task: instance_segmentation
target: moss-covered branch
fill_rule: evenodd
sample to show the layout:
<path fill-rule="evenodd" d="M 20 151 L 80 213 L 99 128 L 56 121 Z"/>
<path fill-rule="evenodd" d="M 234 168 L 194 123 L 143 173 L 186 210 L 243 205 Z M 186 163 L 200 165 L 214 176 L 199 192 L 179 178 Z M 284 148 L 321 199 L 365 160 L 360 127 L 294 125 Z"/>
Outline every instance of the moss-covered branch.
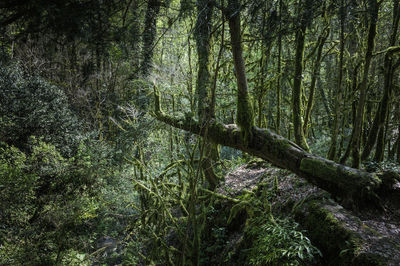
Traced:
<path fill-rule="evenodd" d="M 268 161 L 275 165 L 289 170 L 295 173 L 321 188 L 329 192 L 334 196 L 350 200 L 356 203 L 360 203 L 368 197 L 374 197 L 381 186 L 381 181 L 376 175 L 360 170 L 351 168 L 311 154 L 305 151 L 296 144 L 274 133 L 267 129 L 262 129 L 255 127 L 252 128 L 252 138 L 248 143 L 243 139 L 241 130 L 235 125 L 225 125 L 214 120 L 209 120 L 207 127 L 208 127 L 207 138 L 216 143 L 238 149 Z M 155 89 L 155 103 L 156 108 L 155 113 L 157 119 L 175 127 L 182 129 L 201 136 L 205 136 L 204 130 L 196 120 L 190 117 L 186 118 L 177 118 L 164 113 L 161 109 L 158 90 Z"/>

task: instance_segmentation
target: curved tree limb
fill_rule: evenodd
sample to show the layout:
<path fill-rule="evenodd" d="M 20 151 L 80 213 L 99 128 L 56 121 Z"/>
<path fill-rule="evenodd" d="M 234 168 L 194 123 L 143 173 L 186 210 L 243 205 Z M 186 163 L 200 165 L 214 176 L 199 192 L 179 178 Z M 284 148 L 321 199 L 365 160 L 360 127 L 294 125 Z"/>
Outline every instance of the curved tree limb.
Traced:
<path fill-rule="evenodd" d="M 154 86 L 155 102 L 155 115 L 157 119 L 174 127 L 185 130 L 204 137 L 205 133 L 204 127 L 208 128 L 206 137 L 211 141 L 222 145 L 231 147 L 261 158 L 279 167 L 287 169 L 304 178 L 311 183 L 331 193 L 334 197 L 338 197 L 348 203 L 362 204 L 364 200 L 374 198 L 381 187 L 382 181 L 377 175 L 342 165 L 307 152 L 298 145 L 277 134 L 267 129 L 263 129 L 256 127 L 252 127 L 252 139 L 248 142 L 244 140 L 243 135 L 239 128 L 235 125 L 225 125 L 213 119 L 209 121 L 206 126 L 199 123 L 191 117 L 182 118 L 174 117 L 164 113 L 161 109 L 159 92 Z"/>

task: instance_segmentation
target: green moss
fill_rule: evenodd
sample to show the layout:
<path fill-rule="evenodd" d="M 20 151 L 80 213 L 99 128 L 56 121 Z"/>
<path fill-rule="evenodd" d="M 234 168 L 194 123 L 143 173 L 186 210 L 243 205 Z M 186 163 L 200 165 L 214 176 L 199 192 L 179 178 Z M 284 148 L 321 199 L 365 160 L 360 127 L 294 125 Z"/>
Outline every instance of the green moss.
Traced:
<path fill-rule="evenodd" d="M 251 141 L 252 137 L 252 129 L 254 125 L 254 116 L 253 109 L 251 103 L 250 98 L 247 93 L 244 97 L 240 97 L 238 92 L 237 105 L 237 124 L 239 127 L 241 131 L 244 142 L 246 146 Z"/>
<path fill-rule="evenodd" d="M 330 161 L 315 157 L 302 158 L 300 165 L 300 170 L 306 173 L 324 180 L 325 182 L 323 185 L 330 187 L 329 191 L 337 196 L 345 196 L 352 200 L 356 198 L 372 199 L 376 198 L 374 191 L 379 188 L 382 182 L 377 176 L 366 172 L 359 171 L 359 170 L 343 166 Z"/>
<path fill-rule="evenodd" d="M 336 178 L 337 176 L 336 171 L 336 167 L 333 165 L 328 164 L 324 161 L 319 159 L 320 158 L 305 158 L 301 160 L 300 166 L 300 170 L 307 173 L 312 174 L 310 175 L 321 177 L 325 179 L 329 179 Z"/>
<path fill-rule="evenodd" d="M 222 144 L 227 143 L 232 144 L 236 143 L 235 137 L 235 133 L 236 129 L 233 130 L 233 134 L 229 134 L 228 131 L 229 131 L 222 123 L 214 122 L 210 123 L 210 127 L 208 131 L 209 138 L 213 140 L 218 143 Z M 225 139 L 228 137 L 230 139 Z"/>
<path fill-rule="evenodd" d="M 346 229 L 346 225 L 335 217 L 330 210 L 325 209 L 321 204 L 321 200 L 315 200 L 304 204 L 305 205 L 302 211 L 296 210 L 296 219 L 307 229 L 314 244 L 321 250 L 328 265 L 385 265 L 385 259 L 382 257 L 375 254 L 367 253 L 362 253 L 362 248 L 365 243 L 362 239 L 351 231 Z M 304 213 L 308 213 L 305 217 Z"/>
<path fill-rule="evenodd" d="M 285 139 L 278 139 L 277 141 L 276 139 L 277 150 L 282 151 L 284 151 L 288 149 L 289 147 L 290 149 L 291 144 Z"/>
<path fill-rule="evenodd" d="M 158 88 L 154 85 L 153 89 L 154 93 L 154 97 L 155 103 L 154 102 L 155 111 L 156 115 L 161 114 L 159 113 L 163 113 L 162 112 L 160 101 L 160 93 Z"/>
<path fill-rule="evenodd" d="M 325 258 L 341 261 L 352 252 L 354 248 L 351 243 L 352 242 L 351 235 L 348 231 L 344 230 L 337 219 L 328 211 L 319 206 L 318 202 L 312 201 L 306 205 L 308 213 L 307 217 L 301 217 L 301 224 L 310 231 L 310 235 L 315 244 L 320 248 L 323 253 Z"/>
<path fill-rule="evenodd" d="M 266 154 L 276 157 L 280 159 L 284 159 L 285 153 L 291 146 L 291 144 L 285 139 L 281 138 L 277 138 L 273 136 L 268 136 L 268 140 L 266 137 L 266 143 L 263 143 L 264 147 L 262 148 L 264 149 Z"/>

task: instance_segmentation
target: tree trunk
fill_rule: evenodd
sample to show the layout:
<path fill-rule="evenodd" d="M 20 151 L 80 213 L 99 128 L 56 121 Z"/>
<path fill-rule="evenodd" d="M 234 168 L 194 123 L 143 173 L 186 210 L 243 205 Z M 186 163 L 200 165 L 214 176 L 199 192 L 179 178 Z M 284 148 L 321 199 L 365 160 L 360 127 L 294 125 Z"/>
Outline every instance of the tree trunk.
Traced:
<path fill-rule="evenodd" d="M 154 47 L 155 40 L 157 31 L 156 30 L 156 25 L 157 17 L 159 13 L 161 3 L 157 0 L 149 0 L 147 7 L 145 18 L 145 25 L 143 33 L 143 60 L 141 66 L 141 72 L 144 77 L 147 77 L 151 70 Z"/>
<path fill-rule="evenodd" d="M 279 135 L 280 133 L 281 121 L 281 106 L 280 108 L 281 102 L 281 64 L 282 44 L 282 34 L 281 30 L 282 24 L 281 18 L 282 14 L 282 0 L 279 0 L 279 23 L 278 44 L 278 56 L 277 61 L 278 59 L 277 68 L 277 76 L 276 95 L 277 99 L 276 112 L 276 126 L 275 130 Z"/>
<path fill-rule="evenodd" d="M 209 67 L 210 47 L 210 32 L 212 23 L 211 18 L 213 9 L 208 0 L 201 0 L 197 2 L 197 14 L 198 12 L 197 20 L 195 28 L 195 33 L 198 61 L 197 84 L 197 89 L 196 93 L 197 101 L 197 116 L 200 122 L 205 122 L 209 118 L 210 98 L 211 79 Z"/>
<path fill-rule="evenodd" d="M 331 111 L 326 94 L 324 89 L 323 86 L 319 86 L 320 88 L 320 94 L 326 114 L 329 120 L 328 119 L 328 123 L 329 127 L 331 125 L 330 121 Z M 321 80 L 318 82 L 322 83 Z"/>
<path fill-rule="evenodd" d="M 227 15 L 229 23 L 229 30 L 231 38 L 232 51 L 234 63 L 237 82 L 238 91 L 237 96 L 237 117 L 236 122 L 240 129 L 243 135 L 245 142 L 250 141 L 252 137 L 252 128 L 254 125 L 254 116 L 249 95 L 244 61 L 242 54 L 241 38 L 240 21 L 240 5 L 238 0 L 228 0 L 228 6 Z"/>
<path fill-rule="evenodd" d="M 296 48 L 295 55 L 295 63 L 294 78 L 292 94 L 292 109 L 294 132 L 295 142 L 299 145 L 305 150 L 309 150 L 309 149 L 304 132 L 303 123 L 303 109 L 302 102 L 303 92 L 302 83 L 303 75 L 304 59 L 305 37 L 308 25 L 312 22 L 312 9 L 314 2 L 313 0 L 306 0 L 304 2 L 299 0 L 298 7 L 298 13 L 299 23 L 297 26 L 295 38 L 295 44 Z"/>
<path fill-rule="evenodd" d="M 369 0 L 370 23 L 369 27 L 367 43 L 367 50 L 365 56 L 365 60 L 362 81 L 359 88 L 360 92 L 360 96 L 356 114 L 356 118 L 354 122 L 353 134 L 352 151 L 352 167 L 356 168 L 360 168 L 360 155 L 361 139 L 363 131 L 364 117 L 364 110 L 366 99 L 366 94 L 368 78 L 369 71 L 372 58 L 372 54 L 375 46 L 375 40 L 377 24 L 379 6 L 377 0 Z"/>
<path fill-rule="evenodd" d="M 196 29 L 195 33 L 198 59 L 197 93 L 197 112 L 200 123 L 205 127 L 205 131 L 207 132 L 207 121 L 215 116 L 211 112 L 215 109 L 211 107 L 211 95 L 210 88 L 212 88 L 210 71 L 209 68 L 210 46 L 212 19 L 213 7 L 211 2 L 207 0 L 201 0 L 197 2 L 197 11 L 198 15 L 196 25 Z M 209 142 L 206 139 L 201 142 L 202 159 L 200 165 L 209 184 L 210 189 L 214 190 L 218 183 L 218 178 L 213 169 L 213 160 L 211 155 L 215 153 L 216 146 Z"/>
<path fill-rule="evenodd" d="M 340 104 L 342 93 L 343 66 L 345 42 L 344 29 L 345 31 L 346 10 L 344 0 L 341 1 L 340 12 L 340 48 L 338 73 L 338 80 L 334 108 L 335 112 L 334 114 L 334 118 L 332 130 L 331 144 L 328 153 L 328 159 L 332 160 L 336 160 L 336 156 L 337 140 L 339 132 L 339 124 Z"/>
<path fill-rule="evenodd" d="M 305 38 L 306 27 L 304 26 L 299 28 L 296 32 L 296 39 L 295 41 L 296 45 L 295 68 L 294 79 L 294 83 L 292 95 L 293 121 L 295 142 L 303 148 L 307 150 L 309 149 L 304 134 L 302 117 L 303 111 L 301 99 L 302 95 L 302 85 L 303 63 Z"/>
<path fill-rule="evenodd" d="M 261 44 L 261 54 L 260 63 L 261 75 L 259 84 L 257 86 L 256 96 L 255 103 L 257 107 L 257 126 L 259 127 L 263 127 L 263 124 L 265 117 L 263 113 L 263 109 L 265 101 L 264 100 L 265 93 L 266 89 L 265 79 L 271 47 L 268 43 L 266 49 L 263 44 L 262 46 Z"/>
<path fill-rule="evenodd" d="M 344 155 L 340 158 L 339 162 L 342 164 L 344 164 L 347 160 L 350 155 L 353 141 L 354 131 L 353 129 L 351 135 L 351 136 L 347 147 Z M 354 69 L 352 75 L 352 85 L 351 92 L 352 95 L 356 92 L 357 88 L 358 81 L 357 80 L 357 73 L 360 66 L 360 64 L 357 64 Z M 356 107 L 355 102 L 352 98 L 352 118 L 353 124 L 355 119 Z"/>
<path fill-rule="evenodd" d="M 397 145 L 395 148 L 396 148 L 396 151 L 397 161 L 400 165 L 400 124 L 398 127 L 398 136 L 396 141 Z"/>

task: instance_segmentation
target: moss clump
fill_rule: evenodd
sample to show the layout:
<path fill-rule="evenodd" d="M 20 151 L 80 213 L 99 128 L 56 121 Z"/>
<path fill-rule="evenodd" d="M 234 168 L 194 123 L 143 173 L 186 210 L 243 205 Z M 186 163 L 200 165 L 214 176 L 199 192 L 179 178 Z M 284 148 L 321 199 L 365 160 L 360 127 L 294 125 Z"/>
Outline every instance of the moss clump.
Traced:
<path fill-rule="evenodd" d="M 375 199 L 376 197 L 374 191 L 381 186 L 382 181 L 375 175 L 345 166 L 337 164 L 335 162 L 316 157 L 306 157 L 301 160 L 300 165 L 300 170 L 305 173 L 318 178 L 319 186 L 331 192 L 335 196 L 343 197 L 353 203 L 355 199 L 361 202 L 359 199 Z"/>
<path fill-rule="evenodd" d="M 301 160 L 300 166 L 300 170 L 309 174 L 320 177 L 326 180 L 332 180 L 338 178 L 337 171 L 336 173 L 337 168 L 332 165 L 328 163 L 327 163 L 319 158 L 305 158 Z"/>
<path fill-rule="evenodd" d="M 269 146 L 270 147 L 270 151 L 280 157 L 281 157 L 282 154 L 290 148 L 291 144 L 285 139 L 281 139 L 277 138 L 278 139 L 274 139 L 274 142 L 271 142 Z"/>

